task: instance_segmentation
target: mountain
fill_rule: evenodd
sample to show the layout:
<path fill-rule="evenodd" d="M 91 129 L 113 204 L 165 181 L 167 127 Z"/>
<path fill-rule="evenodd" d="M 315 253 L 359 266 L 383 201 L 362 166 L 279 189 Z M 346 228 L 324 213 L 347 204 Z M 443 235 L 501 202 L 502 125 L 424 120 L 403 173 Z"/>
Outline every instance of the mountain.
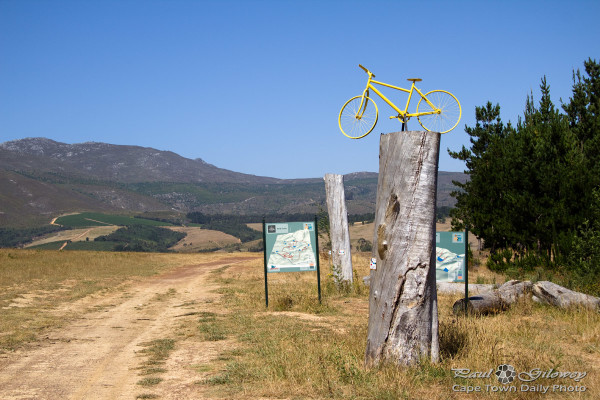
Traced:
<path fill-rule="evenodd" d="M 43 138 L 28 138 L 0 143 L 0 224 L 4 226 L 27 226 L 46 223 L 53 217 L 65 213 L 79 211 L 145 212 L 160 211 L 251 214 L 280 213 L 312 213 L 326 207 L 323 178 L 295 179 L 281 179 L 251 175 L 219 168 L 200 159 L 188 159 L 171 152 L 136 146 L 124 146 L 93 142 L 77 144 L 66 144 Z M 345 176 L 345 189 L 349 214 L 369 213 L 374 211 L 377 182 L 377 173 L 357 172 Z M 455 204 L 449 194 L 454 188 L 452 180 L 465 181 L 466 174 L 440 171 L 438 179 L 438 206 Z"/>
<path fill-rule="evenodd" d="M 40 173 L 68 175 L 122 183 L 167 181 L 172 182 L 188 182 L 269 183 L 279 183 L 280 179 L 255 176 L 222 169 L 198 159 L 193 160 L 182 157 L 172 152 L 136 146 L 113 145 L 104 143 L 92 142 L 77 144 L 66 144 L 43 138 L 29 138 L 0 144 L 0 168 L 9 170 L 34 171 Z"/>

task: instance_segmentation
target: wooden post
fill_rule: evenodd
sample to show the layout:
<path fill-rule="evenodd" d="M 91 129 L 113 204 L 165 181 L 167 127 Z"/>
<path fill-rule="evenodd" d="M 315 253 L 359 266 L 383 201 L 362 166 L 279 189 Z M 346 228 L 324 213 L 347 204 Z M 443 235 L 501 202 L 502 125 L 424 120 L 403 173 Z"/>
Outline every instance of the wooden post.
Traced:
<path fill-rule="evenodd" d="M 380 159 L 376 206 L 374 242 L 374 256 L 377 262 L 375 270 L 371 270 L 368 333 L 365 362 L 368 367 L 386 361 L 402 365 L 412 365 L 424 358 L 437 363 L 439 356 L 437 301 L 435 273 L 435 210 L 440 133 L 407 131 L 380 135 Z"/>
<path fill-rule="evenodd" d="M 343 182 L 343 175 L 327 174 L 324 176 L 327 204 L 329 216 L 331 247 L 332 245 L 332 260 L 334 267 L 339 268 L 338 274 L 337 278 L 339 282 L 346 282 L 351 284 L 353 281 L 353 273 L 347 212 Z"/>

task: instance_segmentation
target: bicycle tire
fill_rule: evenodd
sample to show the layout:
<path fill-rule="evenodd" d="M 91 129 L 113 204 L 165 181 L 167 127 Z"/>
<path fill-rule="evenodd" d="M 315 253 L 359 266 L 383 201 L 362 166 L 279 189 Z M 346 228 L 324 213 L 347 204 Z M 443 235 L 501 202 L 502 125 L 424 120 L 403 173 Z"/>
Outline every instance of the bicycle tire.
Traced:
<path fill-rule="evenodd" d="M 374 128 L 378 120 L 378 109 L 376 103 L 369 97 L 365 97 L 365 103 L 362 102 L 363 96 L 359 95 L 352 98 L 346 102 L 340 111 L 338 121 L 340 129 L 345 136 L 352 139 L 359 139 L 364 137 L 370 133 Z"/>
<path fill-rule="evenodd" d="M 459 123 L 462 113 L 460 104 L 454 95 L 449 92 L 441 90 L 433 90 L 424 95 L 437 109 L 441 110 L 439 113 L 417 116 L 420 125 L 426 130 L 432 132 L 446 133 L 455 128 Z M 417 113 L 435 111 L 422 96 L 417 105 Z"/>

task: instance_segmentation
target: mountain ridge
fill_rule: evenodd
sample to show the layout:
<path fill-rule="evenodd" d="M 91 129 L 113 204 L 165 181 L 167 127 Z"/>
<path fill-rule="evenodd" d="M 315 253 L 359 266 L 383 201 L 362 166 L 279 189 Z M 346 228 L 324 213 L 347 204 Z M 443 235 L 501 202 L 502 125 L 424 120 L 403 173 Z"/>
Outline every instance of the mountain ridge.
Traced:
<path fill-rule="evenodd" d="M 180 212 L 198 211 L 209 214 L 222 213 L 242 214 L 316 212 L 320 209 L 326 209 L 323 178 L 286 179 L 258 176 L 223 169 L 199 159 L 188 159 L 171 152 L 147 147 L 91 142 L 68 144 L 39 137 L 8 141 L 0 144 L 0 223 L 4 225 L 25 225 L 47 222 L 53 217 L 67 212 L 84 211 L 141 212 L 166 210 Z M 378 174 L 374 172 L 354 172 L 344 176 L 348 213 L 361 214 L 374 211 Z M 466 174 L 440 171 L 438 177 L 438 206 L 451 206 L 455 201 L 448 194 L 455 189 L 452 180 L 466 181 Z"/>
<path fill-rule="evenodd" d="M 148 147 L 128 145 L 116 145 L 99 142 L 91 142 L 68 144 L 41 137 L 16 140 L 0 143 L 0 168 L 15 170 L 32 170 L 56 173 L 69 173 L 125 183 L 163 181 L 186 182 L 225 182 L 248 183 L 280 183 L 282 179 L 250 175 L 219 168 L 200 159 L 188 159 L 170 151 L 163 151 Z"/>

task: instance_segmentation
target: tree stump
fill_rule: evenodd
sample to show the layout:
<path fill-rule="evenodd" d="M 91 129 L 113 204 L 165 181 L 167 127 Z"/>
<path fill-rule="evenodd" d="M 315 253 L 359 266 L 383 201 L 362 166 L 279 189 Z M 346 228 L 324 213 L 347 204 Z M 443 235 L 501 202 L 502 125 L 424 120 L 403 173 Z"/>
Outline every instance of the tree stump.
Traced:
<path fill-rule="evenodd" d="M 343 175 L 327 174 L 324 176 L 327 204 L 329 216 L 331 247 L 332 245 L 332 262 L 335 268 L 336 281 L 340 283 L 345 282 L 351 284 L 353 281 L 353 272 L 347 210 L 345 200 L 345 195 L 343 183 Z"/>
<path fill-rule="evenodd" d="M 376 260 L 376 269 L 371 271 L 368 331 L 365 361 L 368 366 L 378 365 L 383 361 L 389 361 L 401 365 L 412 365 L 424 358 L 437 362 L 439 355 L 437 301 L 435 270 L 435 211 L 440 133 L 407 131 L 381 135 L 379 173 L 376 206 L 374 242 L 374 256 Z"/>
<path fill-rule="evenodd" d="M 524 281 L 512 280 L 501 285 L 498 289 L 486 291 L 475 296 L 470 296 L 467 308 L 469 314 L 491 314 L 500 312 L 505 310 L 515 303 L 521 298 L 530 294 L 532 289 L 532 285 L 531 281 Z M 463 298 L 455 302 L 453 306 L 453 310 L 455 314 L 459 314 L 464 313 L 465 307 L 465 299 Z"/>

